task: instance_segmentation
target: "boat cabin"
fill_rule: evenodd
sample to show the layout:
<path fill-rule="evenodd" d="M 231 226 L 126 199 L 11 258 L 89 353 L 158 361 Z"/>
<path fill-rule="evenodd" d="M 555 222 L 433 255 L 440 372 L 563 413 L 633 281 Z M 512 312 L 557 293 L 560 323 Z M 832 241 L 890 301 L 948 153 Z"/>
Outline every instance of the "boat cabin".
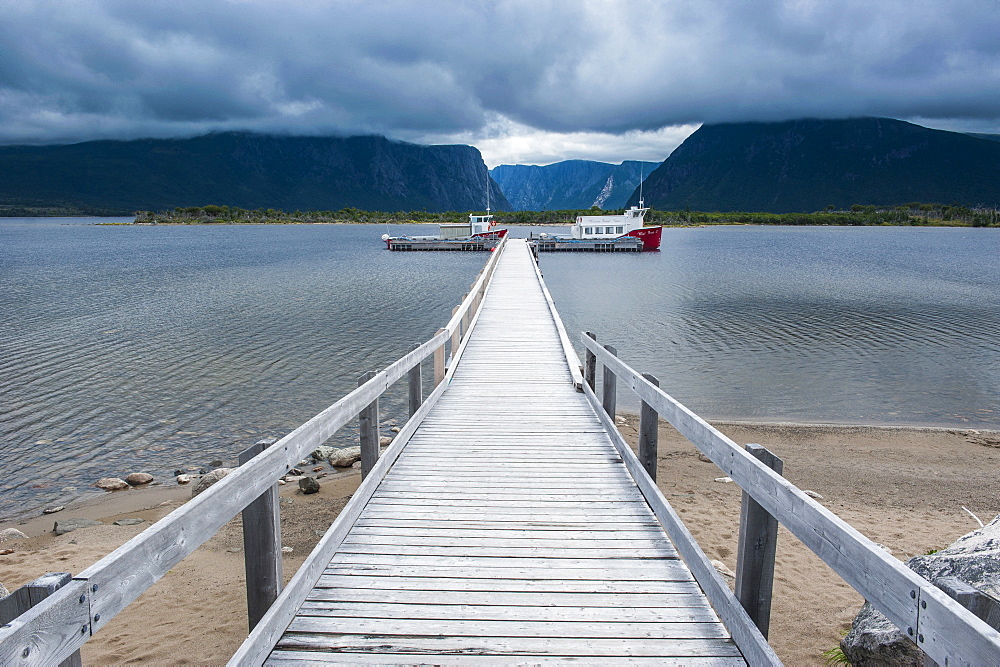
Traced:
<path fill-rule="evenodd" d="M 586 238 L 612 238 L 621 236 L 643 227 L 644 223 L 644 216 L 648 208 L 643 207 L 643 202 L 640 201 L 640 207 L 632 206 L 621 215 L 591 216 L 578 216 L 572 228 L 572 237 L 577 239 Z"/>
<path fill-rule="evenodd" d="M 439 225 L 439 231 L 441 239 L 446 239 L 463 238 L 475 235 L 488 233 L 494 225 L 492 214 L 482 215 L 469 214 L 469 223 L 465 224 L 461 223 L 445 223 Z"/>

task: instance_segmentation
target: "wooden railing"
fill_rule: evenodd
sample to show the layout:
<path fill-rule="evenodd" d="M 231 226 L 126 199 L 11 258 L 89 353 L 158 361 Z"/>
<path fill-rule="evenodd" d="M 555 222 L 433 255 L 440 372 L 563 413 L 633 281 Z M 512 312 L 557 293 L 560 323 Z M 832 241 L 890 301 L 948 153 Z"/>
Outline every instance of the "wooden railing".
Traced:
<path fill-rule="evenodd" d="M 342 427 L 360 416 L 363 423 L 361 430 L 363 474 L 367 478 L 349 505 L 360 499 L 367 484 L 373 490 L 379 472 L 384 473 L 422 417 L 442 391 L 462 351 L 507 240 L 496 249 L 447 325 L 430 339 L 384 369 L 367 375 L 358 388 L 273 444 L 243 453 L 241 464 L 227 476 L 90 567 L 69 579 L 60 573 L 58 586 L 42 595 L 31 595 L 31 585 L 15 595 L 28 601 L 24 612 L 0 626 L 0 665 L 24 664 L 53 665 L 68 659 L 75 661 L 78 649 L 117 614 L 246 507 L 254 516 L 244 521 L 246 546 L 248 601 L 251 624 L 263 617 L 281 591 L 281 553 L 276 500 L 277 480 Z M 402 377 L 408 377 L 411 418 L 380 459 L 379 454 L 377 399 Z M 421 401 L 420 364 L 433 355 L 435 389 Z M 298 585 L 306 578 L 300 570 L 288 585 Z"/>
<path fill-rule="evenodd" d="M 647 425 L 640 424 L 639 458 L 623 450 L 627 465 L 633 457 L 632 470 L 641 488 L 655 481 L 638 462 L 640 458 L 655 470 L 655 436 L 650 437 L 649 414 L 653 415 L 652 430 L 655 434 L 655 414 L 664 418 L 743 489 L 744 501 L 741 516 L 736 589 L 739 602 L 766 635 L 770 604 L 776 522 L 782 524 L 939 664 L 997 664 L 1000 659 L 1000 633 L 932 583 L 925 580 L 780 475 L 780 461 L 775 461 L 762 447 L 751 445 L 745 450 L 659 388 L 655 379 L 637 372 L 619 360 L 613 347 L 600 345 L 590 332 L 580 336 L 586 349 L 584 390 L 596 408 L 601 405 L 606 426 L 614 424 L 614 396 L 618 382 L 627 386 L 640 398 Z M 663 524 L 691 569 L 696 570 L 683 551 L 690 548 L 690 536 L 682 526 Z M 599 402 L 594 392 L 597 364 L 602 365 L 603 401 Z"/>

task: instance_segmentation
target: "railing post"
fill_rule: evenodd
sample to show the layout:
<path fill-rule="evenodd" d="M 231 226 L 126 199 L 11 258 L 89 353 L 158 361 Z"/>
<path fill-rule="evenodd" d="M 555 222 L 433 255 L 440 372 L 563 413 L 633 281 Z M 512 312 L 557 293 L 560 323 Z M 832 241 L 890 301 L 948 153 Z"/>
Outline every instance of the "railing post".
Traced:
<path fill-rule="evenodd" d="M 246 507 L 242 512 L 243 536 L 249 630 L 253 630 L 281 592 L 282 582 L 282 560 L 278 485 L 276 482 Z M 240 453 L 238 459 L 240 465 L 245 464 L 272 444 L 273 440 L 261 440 Z"/>
<path fill-rule="evenodd" d="M 764 510 L 745 490 L 742 495 L 740 526 L 737 555 L 735 595 L 765 639 L 768 635 L 773 584 L 774 566 L 778 525 L 777 519 Z M 783 471 L 783 461 L 759 444 L 747 444 L 745 448 L 752 455 L 780 475 Z"/>
<path fill-rule="evenodd" d="M 585 352 L 585 362 L 584 377 L 586 382 L 590 387 L 592 391 L 596 391 L 596 356 L 588 347 Z M 596 335 L 591 332 L 585 332 L 585 335 L 596 341 Z"/>
<path fill-rule="evenodd" d="M 9 623 L 43 601 L 73 580 L 70 573 L 48 573 L 11 592 L 8 597 L 0 599 L 0 623 Z M 82 664 L 80 651 L 78 650 L 60 663 L 58 667 L 78 667 Z M 87 601 L 89 590 L 80 600 L 81 605 Z M 89 632 L 89 626 L 82 627 Z M 29 655 L 22 654 L 26 659 Z"/>
<path fill-rule="evenodd" d="M 445 376 L 445 344 L 443 343 L 433 352 L 434 384 L 435 387 L 443 381 Z M 439 329 L 436 334 L 437 335 L 446 332 L 446 329 Z"/>
<path fill-rule="evenodd" d="M 653 407 L 642 401 L 640 412 L 639 435 L 639 460 L 653 481 L 656 481 L 657 465 L 658 423 L 658 414 Z M 643 378 L 659 388 L 659 380 L 651 374 L 643 373 Z"/>
<path fill-rule="evenodd" d="M 462 329 L 463 335 L 467 335 L 473 313 L 472 308 L 472 303 L 470 300 L 469 306 L 463 315 L 462 320 Z M 463 295 L 463 303 L 469 298 L 469 294 Z M 454 357 L 454 351 L 453 354 Z"/>
<path fill-rule="evenodd" d="M 616 377 L 606 364 L 602 367 L 602 405 L 605 411 L 612 419 L 615 417 L 616 403 Z M 617 352 L 616 348 L 610 345 L 604 345 L 605 350 L 613 356 L 617 356 Z"/>
<path fill-rule="evenodd" d="M 1000 605 L 997 600 L 957 577 L 940 577 L 935 581 L 935 585 L 968 610 L 996 630 L 1000 630 Z"/>
<path fill-rule="evenodd" d="M 409 416 L 412 417 L 422 404 L 422 385 L 421 364 L 419 361 L 408 373 L 408 398 Z M 411 349 L 416 350 L 420 345 L 414 345 Z"/>
<path fill-rule="evenodd" d="M 452 333 L 451 337 L 450 352 L 450 359 L 454 361 L 461 341 L 463 319 L 455 323 L 455 329 Z M 461 306 L 460 305 L 452 308 L 452 317 L 454 318 Z"/>
<path fill-rule="evenodd" d="M 359 413 L 359 434 L 361 453 L 361 474 L 363 480 L 374 467 L 377 462 L 379 454 L 379 417 L 378 412 L 379 402 L 377 398 Z M 357 380 L 359 387 L 376 375 L 375 371 L 368 371 Z"/>

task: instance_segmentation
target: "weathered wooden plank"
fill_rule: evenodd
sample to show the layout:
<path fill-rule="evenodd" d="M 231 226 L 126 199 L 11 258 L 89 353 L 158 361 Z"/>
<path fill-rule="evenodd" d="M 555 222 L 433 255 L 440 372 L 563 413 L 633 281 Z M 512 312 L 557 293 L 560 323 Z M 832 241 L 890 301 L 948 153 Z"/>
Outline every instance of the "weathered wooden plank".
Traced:
<path fill-rule="evenodd" d="M 467 539 L 483 539 L 513 541 L 531 540 L 534 545 L 539 540 L 580 541 L 593 541 L 598 542 L 609 541 L 651 540 L 669 544 L 661 531 L 651 527 L 635 530 L 624 529 L 618 530 L 617 526 L 586 530 L 570 529 L 537 528 L 532 530 L 497 527 L 490 530 L 449 527 L 441 528 L 413 527 L 377 527 L 361 525 L 356 522 L 345 543 L 349 543 L 369 539 L 383 539 L 396 536 L 409 539 L 432 540 L 442 538 L 463 543 Z"/>
<path fill-rule="evenodd" d="M 484 620 L 449 619 L 445 627 L 438 619 L 411 619 L 339 617 L 325 618 L 299 615 L 288 626 L 288 633 L 320 633 L 336 635 L 359 634 L 370 636 L 438 636 L 442 633 L 449 637 L 482 637 L 486 636 L 520 638 L 578 638 L 597 639 L 611 637 L 622 639 L 709 639 L 726 637 L 725 630 L 716 622 L 694 622 L 687 620 L 680 622 L 648 622 L 624 621 L 619 622 L 557 621 Z"/>
<path fill-rule="evenodd" d="M 699 596 L 688 596 L 691 606 L 635 608 L 630 607 L 531 606 L 500 605 L 439 604 L 372 602 L 305 601 L 299 610 L 299 616 L 313 616 L 327 618 L 416 619 L 445 621 L 456 620 L 551 622 L 586 622 L 617 623 L 630 622 L 646 624 L 673 623 L 711 623 L 718 626 L 718 618 L 703 603 Z"/>
<path fill-rule="evenodd" d="M 608 581 L 672 580 L 687 581 L 692 579 L 690 571 L 678 560 L 646 561 L 656 563 L 656 570 L 651 572 L 648 566 L 621 565 L 609 570 L 607 564 L 598 562 L 591 567 L 563 567 L 552 561 L 547 565 L 495 567 L 484 571 L 484 563 L 474 564 L 433 566 L 426 563 L 367 562 L 374 559 L 361 559 L 361 562 L 335 562 L 328 565 L 327 573 L 342 575 L 372 575 L 395 574 L 401 576 L 416 576 L 454 578 L 480 578 L 486 572 L 498 579 L 538 580 L 565 579 Z"/>
<path fill-rule="evenodd" d="M 533 655 L 543 656 L 554 655 L 588 657 L 637 656 L 682 657 L 735 657 L 740 654 L 731 641 L 720 639 L 579 639 L 553 638 L 519 638 L 489 637 L 450 637 L 443 635 L 423 637 L 402 637 L 354 635 L 341 636 L 320 634 L 292 633 L 283 636 L 277 647 L 281 649 L 317 649 L 325 651 L 364 652 L 375 652 L 383 654 L 404 653 L 431 655 L 445 654 L 510 656 Z"/>
<path fill-rule="evenodd" d="M 613 420 L 616 413 L 617 385 L 617 380 L 614 371 L 605 363 L 602 368 L 602 408 Z M 607 353 L 613 356 L 617 354 L 615 346 L 605 345 L 604 348 Z"/>
<path fill-rule="evenodd" d="M 68 579 L 68 573 L 50 573 L 15 591 L 18 608 L 18 615 L 7 622 L 0 630 L 0 665 L 26 664 L 31 665 L 79 664 L 78 648 L 92 633 L 92 620 L 90 602 L 90 589 L 86 581 Z"/>
<path fill-rule="evenodd" d="M 386 664 L 387 654 L 347 652 L 330 653 L 281 649 L 271 654 L 266 665 L 299 665 L 311 663 L 319 663 L 329 665 Z M 634 664 L 657 665 L 664 667 L 720 667 L 746 664 L 740 657 L 721 658 L 717 657 L 686 657 L 680 658 L 660 657 L 613 656 L 615 665 L 630 665 Z M 497 665 L 497 656 L 455 653 L 451 655 L 434 654 L 432 663 L 436 665 L 473 665 L 482 664 Z M 574 656 L 559 656 L 545 655 L 545 662 L 571 662 L 575 665 L 588 666 L 595 665 L 603 667 L 608 664 L 607 658 L 582 658 Z M 413 665 L 428 664 L 427 654 L 413 654 L 391 653 L 392 663 Z M 520 653 L 509 657 L 503 662 L 521 664 L 528 662 L 534 663 L 533 656 Z"/>
<path fill-rule="evenodd" d="M 678 606 L 684 595 L 688 595 L 692 603 L 698 600 L 700 608 L 705 608 L 704 601 L 698 594 L 701 590 L 693 580 L 678 581 L 642 578 L 635 580 L 600 580 L 594 581 L 575 579 L 504 579 L 477 577 L 457 577 L 399 576 L 391 572 L 368 574 L 323 574 L 317 583 L 317 589 L 328 588 L 340 590 L 354 589 L 367 590 L 405 590 L 441 592 L 450 591 L 469 591 L 531 593 L 568 593 L 669 594 L 667 605 L 659 601 L 654 606 Z"/>
<path fill-rule="evenodd" d="M 657 471 L 658 416 L 654 408 L 643 401 L 640 408 L 640 421 L 638 439 L 639 459 L 650 478 L 655 482 Z M 648 373 L 644 373 L 643 377 L 652 384 L 658 387 L 659 383 L 658 379 Z"/>
<path fill-rule="evenodd" d="M 454 557 L 523 558 L 578 559 L 606 559 L 630 557 L 654 559 L 676 557 L 676 552 L 671 548 L 644 547 L 637 545 L 630 548 L 624 545 L 617 547 L 586 548 L 578 546 L 543 547 L 525 546 L 441 546 L 419 545 L 398 545 L 343 543 L 339 551 L 340 555 L 409 556 L 432 556 L 446 558 Z M 482 567 L 490 567 L 485 562 Z"/>

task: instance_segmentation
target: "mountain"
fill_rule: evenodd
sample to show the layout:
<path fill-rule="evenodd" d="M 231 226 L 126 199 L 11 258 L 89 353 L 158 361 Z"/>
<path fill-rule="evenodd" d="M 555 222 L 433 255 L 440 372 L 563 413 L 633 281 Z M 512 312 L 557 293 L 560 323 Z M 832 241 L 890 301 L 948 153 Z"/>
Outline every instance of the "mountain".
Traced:
<path fill-rule="evenodd" d="M 989 140 L 993 141 L 1000 142 L 1000 134 L 978 133 L 968 133 L 972 136 Z"/>
<path fill-rule="evenodd" d="M 898 205 L 916 201 L 993 207 L 1000 204 L 1000 143 L 959 133 L 930 129 L 898 120 L 871 117 L 840 120 L 809 119 L 772 123 L 706 124 L 687 138 L 645 181 L 644 192 L 646 203 L 662 210 L 805 212 L 821 210 L 831 204 L 840 210 L 855 204 Z M 633 193 L 628 203 L 635 204 L 639 193 Z"/>
<path fill-rule="evenodd" d="M 498 184 L 515 210 L 536 210 L 584 209 L 596 206 L 606 209 L 621 208 L 639 184 L 641 174 L 649 174 L 657 164 L 650 162 L 626 161 L 618 165 L 593 161 L 569 160 L 545 166 L 523 165 L 500 165 L 491 170 L 491 175 Z"/>
<path fill-rule="evenodd" d="M 187 139 L 149 139 L 129 141 L 97 141 L 55 146 L 0 146 L 0 205 L 99 207 L 127 210 L 156 209 L 209 204 L 256 208 L 336 210 L 350 206 L 367 210 L 484 210 L 488 171 L 477 148 L 463 145 L 426 146 L 389 140 L 381 136 L 335 137 L 299 137 L 236 133 L 218 133 Z M 497 185 L 489 179 L 493 209 L 510 210 L 510 206 Z"/>

